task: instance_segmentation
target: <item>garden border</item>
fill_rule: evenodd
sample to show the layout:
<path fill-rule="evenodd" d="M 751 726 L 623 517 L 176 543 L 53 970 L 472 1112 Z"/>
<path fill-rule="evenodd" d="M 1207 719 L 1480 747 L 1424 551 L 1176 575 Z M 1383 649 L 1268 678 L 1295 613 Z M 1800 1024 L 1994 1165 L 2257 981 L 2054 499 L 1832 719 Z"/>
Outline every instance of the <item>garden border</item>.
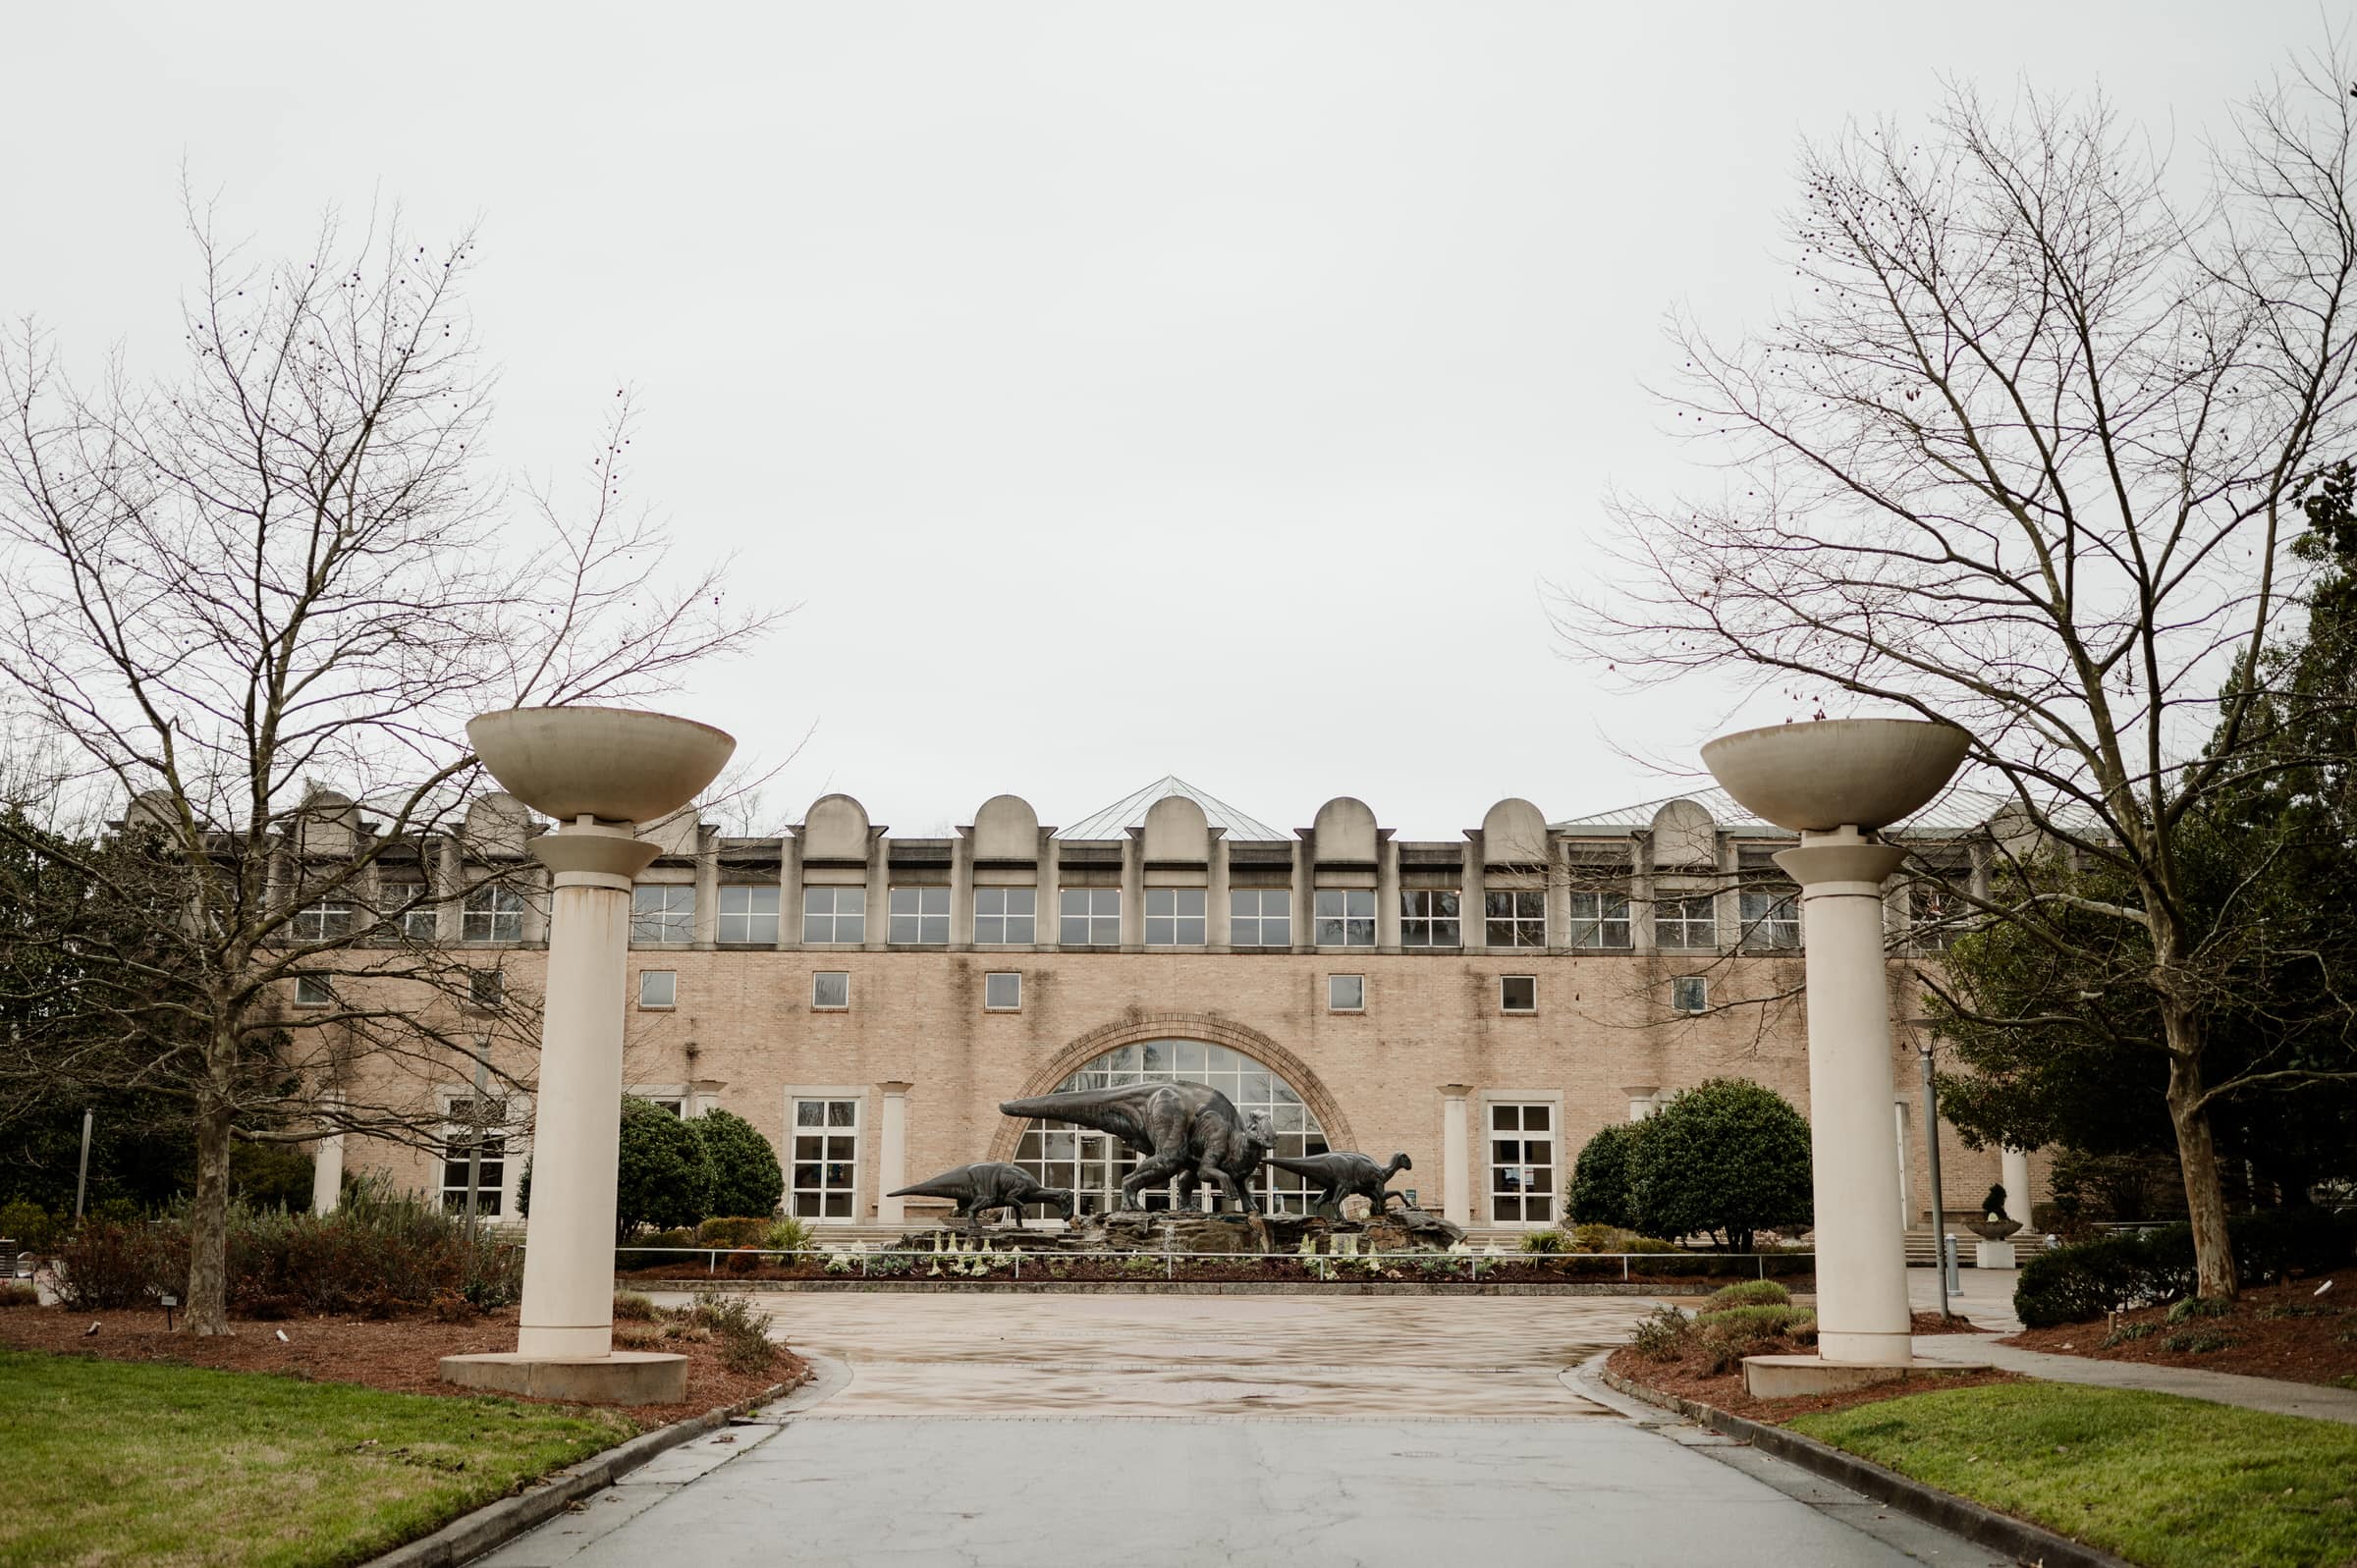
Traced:
<path fill-rule="evenodd" d="M 1935 1487 L 1788 1429 L 1758 1423 L 1705 1403 L 1652 1389 L 1613 1372 L 1606 1363 L 1607 1352 L 1586 1364 L 1600 1380 L 1613 1389 L 1724 1433 L 1968 1541 L 2049 1568 L 2138 1568 L 2129 1560 L 1958 1495 Z"/>
<path fill-rule="evenodd" d="M 1164 1280 L 1010 1280 L 962 1278 L 817 1279 L 785 1280 L 696 1276 L 665 1280 L 617 1276 L 617 1288 L 650 1292 L 717 1293 L 940 1292 L 1195 1295 L 1572 1296 L 1655 1299 L 1707 1295 L 1719 1282 L 1699 1277 L 1690 1281 L 1528 1283 L 1353 1280 L 1172 1281 Z"/>

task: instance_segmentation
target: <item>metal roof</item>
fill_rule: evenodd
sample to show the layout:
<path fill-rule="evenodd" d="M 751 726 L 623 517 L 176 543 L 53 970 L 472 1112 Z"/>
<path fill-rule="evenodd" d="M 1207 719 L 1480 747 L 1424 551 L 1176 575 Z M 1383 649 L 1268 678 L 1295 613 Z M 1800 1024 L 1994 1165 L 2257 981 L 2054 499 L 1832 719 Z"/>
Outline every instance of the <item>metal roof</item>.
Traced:
<path fill-rule="evenodd" d="M 1142 826 L 1147 809 L 1158 800 L 1177 794 L 1191 799 L 1202 809 L 1211 828 L 1224 829 L 1229 839 L 1284 839 L 1292 837 L 1264 824 L 1175 776 L 1168 776 L 1056 833 L 1058 839 L 1112 839 L 1122 838 L 1129 828 Z"/>
<path fill-rule="evenodd" d="M 1550 824 L 1550 831 L 1574 834 L 1649 831 L 1659 810 L 1675 800 L 1689 800 L 1703 807 L 1720 829 L 1790 838 L 1790 832 L 1753 817 L 1723 789 L 1707 787 Z M 2011 800 L 2008 795 L 1954 786 L 1895 830 L 1907 834 L 1960 834 L 1982 826 Z"/>

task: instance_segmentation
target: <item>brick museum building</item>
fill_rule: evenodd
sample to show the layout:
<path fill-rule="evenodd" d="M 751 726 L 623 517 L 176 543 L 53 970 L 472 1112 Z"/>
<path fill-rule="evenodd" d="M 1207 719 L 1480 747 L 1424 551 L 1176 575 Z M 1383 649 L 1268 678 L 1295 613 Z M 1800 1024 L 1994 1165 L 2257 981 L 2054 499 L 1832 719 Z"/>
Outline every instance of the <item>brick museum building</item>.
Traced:
<path fill-rule="evenodd" d="M 1279 1155 L 1345 1148 L 1414 1160 L 1394 1184 L 1480 1234 L 1561 1221 L 1572 1163 L 1586 1138 L 1715 1075 L 1749 1077 L 1808 1109 L 1800 928 L 1792 889 L 1770 857 L 1793 839 L 1710 794 L 1552 824 L 1526 799 L 1499 800 L 1454 839 L 1404 842 L 1356 798 L 1335 798 L 1288 833 L 1168 778 L 1069 827 L 1047 826 L 1014 794 L 991 798 L 951 838 L 898 838 L 848 794 L 828 794 L 782 838 L 728 838 L 689 813 L 644 831 L 665 848 L 636 884 L 625 1008 L 627 1084 L 687 1116 L 723 1107 L 769 1136 L 788 1175 L 784 1208 L 820 1227 L 872 1234 L 915 1218 L 888 1190 L 976 1159 L 1014 1160 L 1090 1210 L 1113 1207 L 1134 1157 L 1105 1135 L 1002 1116 L 1002 1100 L 1151 1078 L 1206 1081 L 1275 1125 Z M 544 970 L 543 871 L 525 850 L 537 825 L 511 796 L 485 795 L 410 868 L 388 859 L 378 873 L 381 908 L 410 907 L 411 933 L 456 947 L 483 989 L 530 1014 Z M 343 1161 L 464 1205 L 473 1116 L 493 1122 L 474 1167 L 481 1211 L 512 1217 L 531 1121 L 525 1093 L 473 1099 L 471 1063 L 460 1057 L 428 1093 L 452 1122 L 438 1150 L 349 1138 Z M 1946 934 L 1937 900 L 1894 880 L 1887 900 L 1895 1029 L 1891 1173 L 1912 1225 L 1929 1219 L 1913 965 L 1936 959 Z M 1942 1145 L 1948 1208 L 1974 1205 L 2001 1172 L 1998 1151 L 1968 1151 L 1949 1128 Z M 1921 819 L 1912 831 L 1925 854 L 1970 864 L 1973 823 Z M 1263 1202 L 1299 1211 L 1300 1178 L 1264 1169 Z M 485 1037 L 503 1068 L 528 1082 L 529 1049 Z M 435 885 L 471 891 L 436 911 L 413 901 Z"/>

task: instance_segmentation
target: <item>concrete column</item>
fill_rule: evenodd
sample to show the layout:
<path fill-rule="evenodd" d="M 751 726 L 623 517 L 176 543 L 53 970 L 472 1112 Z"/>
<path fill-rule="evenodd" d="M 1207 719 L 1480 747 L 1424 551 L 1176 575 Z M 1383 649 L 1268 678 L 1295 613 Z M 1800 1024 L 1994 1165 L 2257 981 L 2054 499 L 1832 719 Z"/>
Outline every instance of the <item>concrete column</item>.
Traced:
<path fill-rule="evenodd" d="M 1466 834 L 1467 840 L 1461 872 L 1460 914 L 1460 937 L 1463 950 L 1468 953 L 1486 952 L 1486 914 L 1484 896 L 1486 889 L 1485 846 L 1482 834 L 1476 830 Z"/>
<path fill-rule="evenodd" d="M 893 1225 L 904 1223 L 905 1199 L 890 1196 L 893 1190 L 906 1185 L 906 1128 L 907 1095 L 912 1085 L 904 1081 L 888 1081 L 879 1085 L 882 1097 L 879 1137 L 877 1219 L 880 1224 Z"/>
<path fill-rule="evenodd" d="M 1899 1194 L 1890 1177 L 1890 1107 L 1894 1103 L 1889 991 L 1885 960 L 1882 885 L 1903 859 L 1903 851 L 1844 829 L 1830 833 L 1803 832 L 1800 847 L 1780 852 L 1775 859 L 1801 887 L 1809 937 L 1805 951 L 1820 1358 L 1828 1363 L 1879 1366 L 1908 1365 L 1912 1357 Z"/>
<path fill-rule="evenodd" d="M 1471 1085 L 1450 1084 L 1439 1087 L 1444 1099 L 1444 1217 L 1461 1227 L 1469 1227 L 1472 1222 L 1472 1194 L 1468 1102 Z"/>
<path fill-rule="evenodd" d="M 1658 1108 L 1659 1085 L 1624 1085 L 1621 1092 L 1627 1099 L 1627 1121 L 1638 1122 L 1648 1118 Z"/>
<path fill-rule="evenodd" d="M 1037 865 L 1038 890 L 1035 901 L 1035 946 L 1043 950 L 1054 950 L 1061 945 L 1061 895 L 1060 843 L 1050 829 L 1043 827 L 1040 832 Z"/>
<path fill-rule="evenodd" d="M 1399 850 L 1396 840 L 1387 838 L 1379 844 L 1376 897 L 1377 949 L 1381 952 L 1396 953 L 1401 950 L 1401 931 Z"/>
<path fill-rule="evenodd" d="M 1142 829 L 1133 829 L 1124 834 L 1121 843 L 1120 893 L 1120 943 L 1124 951 L 1143 951 L 1144 892 L 1142 842 Z"/>
<path fill-rule="evenodd" d="M 886 947 L 889 930 L 889 841 L 884 832 L 871 830 L 868 846 L 868 859 L 865 869 L 865 887 L 866 906 L 863 950 L 880 951 Z"/>
<path fill-rule="evenodd" d="M 1292 847 L 1291 886 L 1292 908 L 1291 921 L 1292 950 L 1297 953 L 1315 952 L 1314 893 L 1315 882 L 1314 874 L 1315 853 L 1311 836 L 1296 835 Z"/>
<path fill-rule="evenodd" d="M 801 842 L 798 837 L 789 835 L 780 840 L 780 871 L 781 877 L 779 933 L 777 946 L 783 948 L 799 946 L 802 940 L 802 915 L 803 890 Z"/>
<path fill-rule="evenodd" d="M 1224 830 L 1216 827 L 1211 830 L 1211 838 L 1206 904 L 1206 931 L 1207 946 L 1214 951 L 1226 950 L 1232 943 L 1230 857 Z"/>
<path fill-rule="evenodd" d="M 1549 836 L 1549 854 L 1545 899 L 1548 948 L 1553 953 L 1568 949 L 1571 930 L 1570 907 L 1570 868 L 1566 841 L 1558 835 Z"/>
<path fill-rule="evenodd" d="M 2026 1227 L 2031 1226 L 2032 1199 L 2028 1152 L 2007 1147 L 2001 1150 L 2001 1181 L 2006 1193 L 2005 1214 Z"/>
<path fill-rule="evenodd" d="M 339 1207 L 344 1164 L 345 1135 L 339 1132 L 328 1134 L 317 1140 L 314 1151 L 314 1167 L 312 1206 L 314 1215 L 324 1217 Z M 341 1103 L 342 1096 L 331 1091 L 324 1099 L 324 1104 L 331 1108 Z"/>
<path fill-rule="evenodd" d="M 632 878 L 656 856 L 657 846 L 636 838 L 630 828 L 598 825 L 585 818 L 532 841 L 533 854 L 555 872 L 540 1058 L 533 1126 L 534 1203 L 528 1225 L 518 1351 L 521 1356 L 554 1359 L 605 1358 L 612 1354 L 613 1249 L 617 1207 L 616 1120 L 623 1085 L 624 998 Z"/>
<path fill-rule="evenodd" d="M 716 946 L 717 935 L 719 877 L 719 837 L 717 832 L 708 832 L 700 824 L 696 831 L 696 850 L 694 864 L 694 904 L 691 930 L 692 942 L 696 947 L 709 950 Z"/>
<path fill-rule="evenodd" d="M 973 840 L 970 835 L 959 833 L 952 841 L 950 945 L 953 949 L 969 950 L 973 944 L 973 906 L 974 900 Z"/>

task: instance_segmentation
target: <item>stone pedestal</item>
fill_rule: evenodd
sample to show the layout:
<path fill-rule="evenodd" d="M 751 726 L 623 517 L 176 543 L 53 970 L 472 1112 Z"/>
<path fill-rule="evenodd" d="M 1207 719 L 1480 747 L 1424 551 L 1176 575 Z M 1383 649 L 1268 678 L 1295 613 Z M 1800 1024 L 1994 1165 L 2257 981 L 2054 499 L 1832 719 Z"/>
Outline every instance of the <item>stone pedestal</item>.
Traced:
<path fill-rule="evenodd" d="M 684 1355 L 622 1351 L 596 1357 L 569 1358 L 498 1353 L 447 1357 L 440 1360 L 441 1379 L 462 1386 L 571 1402 L 627 1405 L 679 1404 L 686 1399 L 686 1359 Z"/>
<path fill-rule="evenodd" d="M 1974 1252 L 1975 1268 L 2011 1270 L 2018 1266 L 2014 1244 L 2010 1241 L 1992 1241 L 1982 1240 L 1976 1242 Z"/>
<path fill-rule="evenodd" d="M 1987 1363 L 1912 1361 L 1900 1364 L 1862 1365 L 1836 1363 L 1817 1356 L 1794 1354 L 1746 1357 L 1743 1362 L 1745 1390 L 1750 1397 L 1768 1399 L 1823 1395 L 1887 1382 L 1923 1381 L 1928 1384 L 1937 1378 L 1989 1370 Z"/>

